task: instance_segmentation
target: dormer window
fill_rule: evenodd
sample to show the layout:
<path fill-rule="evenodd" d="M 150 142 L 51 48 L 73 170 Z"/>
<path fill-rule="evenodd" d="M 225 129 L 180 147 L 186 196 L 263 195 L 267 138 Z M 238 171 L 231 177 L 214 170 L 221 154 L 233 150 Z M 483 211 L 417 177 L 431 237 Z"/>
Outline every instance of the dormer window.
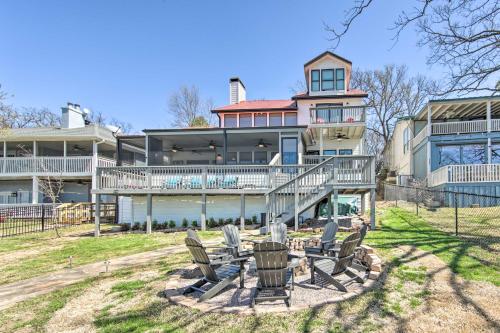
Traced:
<path fill-rule="evenodd" d="M 320 70 L 312 70 L 311 73 L 311 90 L 314 91 L 319 91 L 320 89 Z"/>
<path fill-rule="evenodd" d="M 332 69 L 323 69 L 321 72 L 321 89 L 324 91 L 334 90 L 334 70 Z"/>
<path fill-rule="evenodd" d="M 336 90 L 344 90 L 345 88 L 345 72 L 343 68 L 338 68 L 340 69 L 336 69 L 336 79 Z"/>

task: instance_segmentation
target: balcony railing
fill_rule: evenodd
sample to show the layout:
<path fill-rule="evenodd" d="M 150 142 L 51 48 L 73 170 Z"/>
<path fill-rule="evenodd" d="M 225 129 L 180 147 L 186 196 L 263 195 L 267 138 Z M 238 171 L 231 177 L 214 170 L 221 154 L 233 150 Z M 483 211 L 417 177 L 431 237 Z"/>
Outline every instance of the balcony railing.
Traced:
<path fill-rule="evenodd" d="M 451 134 L 466 133 L 470 133 L 487 132 L 487 120 L 475 120 L 473 121 L 460 121 L 452 122 L 436 123 L 432 123 L 432 134 L 434 135 Z"/>
<path fill-rule="evenodd" d="M 337 107 L 319 107 L 310 109 L 310 120 L 311 124 L 345 124 L 363 122 L 365 121 L 365 106 L 339 106 Z"/>
<path fill-rule="evenodd" d="M 418 144 L 422 142 L 427 135 L 427 124 L 421 131 L 417 133 L 413 139 L 412 138 L 411 143 L 412 147 L 416 147 Z"/>
<path fill-rule="evenodd" d="M 208 190 L 212 191 L 223 190 L 256 190 L 265 192 L 287 182 L 316 165 L 300 165 L 264 166 L 240 165 L 232 166 L 228 165 L 182 166 L 115 167 L 97 168 L 97 189 L 110 192 L 123 190 L 128 191 L 146 191 L 177 192 L 185 190 Z M 372 176 L 367 164 L 371 157 L 363 156 L 350 156 L 348 157 L 338 157 L 339 161 L 336 164 L 337 184 L 355 184 L 374 183 L 374 179 L 366 180 Z"/>
<path fill-rule="evenodd" d="M 465 164 L 461 165 L 452 165 L 444 166 L 432 172 L 429 181 L 429 186 L 436 186 L 447 183 L 465 183 L 488 182 L 500 182 L 500 164 Z"/>
<path fill-rule="evenodd" d="M 93 157 L 91 156 L 50 157 L 39 157 L 12 157 L 0 158 L 0 171 L 2 176 L 17 175 L 38 175 L 61 174 L 65 175 L 78 174 L 86 174 L 90 175 L 94 172 Z M 115 161 L 107 158 L 99 157 L 97 165 L 102 166 L 106 166 L 110 167 L 116 165 Z"/>

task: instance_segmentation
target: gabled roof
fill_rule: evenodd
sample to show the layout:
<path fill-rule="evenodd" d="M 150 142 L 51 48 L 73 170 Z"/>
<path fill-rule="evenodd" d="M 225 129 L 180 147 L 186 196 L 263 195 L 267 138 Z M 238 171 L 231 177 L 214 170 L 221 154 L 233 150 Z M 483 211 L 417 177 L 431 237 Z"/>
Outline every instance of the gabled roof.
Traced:
<path fill-rule="evenodd" d="M 349 89 L 351 90 L 347 90 L 344 94 L 332 95 L 316 95 L 312 96 L 305 92 L 298 94 L 295 95 L 291 98 L 295 100 L 298 99 L 319 99 L 334 98 L 338 98 L 359 97 L 367 97 L 368 95 L 367 93 L 362 90 L 358 89 Z"/>
<path fill-rule="evenodd" d="M 331 56 L 340 60 L 348 63 L 352 65 L 352 63 L 351 61 L 340 56 L 336 54 L 329 51 L 326 51 L 322 53 L 304 64 L 304 67 L 306 67 L 315 62 L 328 55 L 329 56 Z"/>
<path fill-rule="evenodd" d="M 276 110 L 296 110 L 297 108 L 295 101 L 291 100 L 253 100 L 251 101 L 244 101 L 237 103 L 224 106 L 212 110 L 214 113 L 230 111 L 253 111 Z"/>

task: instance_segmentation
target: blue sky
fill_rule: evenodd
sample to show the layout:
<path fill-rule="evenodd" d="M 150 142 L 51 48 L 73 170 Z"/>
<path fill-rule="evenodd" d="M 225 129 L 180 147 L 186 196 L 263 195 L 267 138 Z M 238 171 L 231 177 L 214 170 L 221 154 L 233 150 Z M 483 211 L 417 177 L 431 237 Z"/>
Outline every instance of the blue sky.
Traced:
<path fill-rule="evenodd" d="M 211 97 L 217 106 L 227 104 L 229 76 L 239 76 L 246 85 L 248 99 L 274 99 L 290 97 L 290 87 L 303 77 L 303 64 L 314 56 L 332 47 L 322 22 L 339 23 L 351 1 L 265 1 L 169 1 L 165 0 L 133 1 L 33 1 L 13 0 L 0 3 L 0 82 L 2 89 L 14 95 L 10 102 L 17 106 L 47 107 L 56 113 L 69 100 L 95 111 L 130 122 L 135 130 L 166 127 L 171 124 L 167 113 L 169 96 L 182 85 L 196 84 L 205 98 Z M 335 52 L 351 60 L 356 68 L 375 69 L 389 63 L 406 64 L 413 75 L 418 73 L 438 77 L 440 71 L 425 64 L 426 50 L 416 48 L 416 35 L 410 30 L 405 32 L 393 48 L 392 33 L 388 29 L 401 8 L 388 1 L 376 1 L 374 6 L 359 20 Z M 413 3 L 405 0 L 404 5 Z"/>

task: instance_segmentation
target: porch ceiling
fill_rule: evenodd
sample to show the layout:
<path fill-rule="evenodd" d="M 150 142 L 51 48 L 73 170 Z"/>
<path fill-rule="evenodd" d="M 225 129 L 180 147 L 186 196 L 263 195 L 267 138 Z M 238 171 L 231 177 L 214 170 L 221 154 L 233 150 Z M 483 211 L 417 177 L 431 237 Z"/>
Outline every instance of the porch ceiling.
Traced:
<path fill-rule="evenodd" d="M 320 127 L 310 128 L 308 131 L 309 136 L 308 141 L 319 141 L 320 131 L 323 131 L 323 138 L 326 140 L 332 140 L 336 139 L 338 134 L 342 135 L 346 139 L 361 139 L 364 133 L 365 126 L 350 126 L 348 127 L 336 127 L 318 128 Z"/>
<path fill-rule="evenodd" d="M 487 100 L 491 101 L 491 116 L 500 116 L 500 97 L 496 96 L 492 97 L 476 98 L 468 98 L 452 100 L 442 100 L 430 101 L 428 105 L 431 107 L 432 119 L 465 119 L 463 120 L 486 117 L 486 110 Z M 419 113 L 416 117 L 417 120 L 427 120 L 427 105 Z"/>

